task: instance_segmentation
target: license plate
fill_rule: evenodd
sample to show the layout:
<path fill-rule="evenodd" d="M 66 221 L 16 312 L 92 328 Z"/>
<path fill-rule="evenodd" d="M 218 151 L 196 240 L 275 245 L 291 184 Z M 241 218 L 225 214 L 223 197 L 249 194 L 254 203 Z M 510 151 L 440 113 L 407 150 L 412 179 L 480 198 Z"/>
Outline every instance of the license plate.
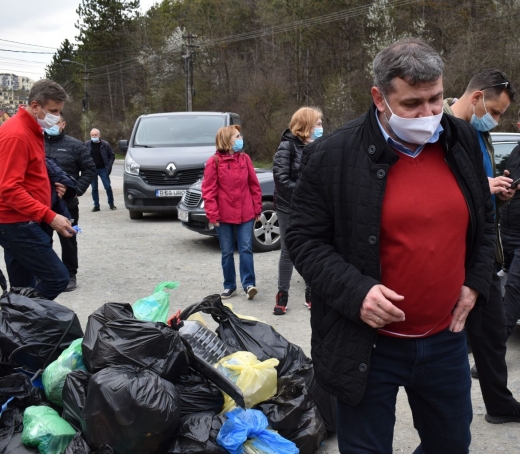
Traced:
<path fill-rule="evenodd" d="M 181 197 L 185 194 L 186 190 L 156 190 L 156 197 Z"/>
<path fill-rule="evenodd" d="M 189 214 L 188 211 L 182 210 L 183 209 L 178 209 L 178 219 L 181 221 L 188 222 L 189 218 Z"/>

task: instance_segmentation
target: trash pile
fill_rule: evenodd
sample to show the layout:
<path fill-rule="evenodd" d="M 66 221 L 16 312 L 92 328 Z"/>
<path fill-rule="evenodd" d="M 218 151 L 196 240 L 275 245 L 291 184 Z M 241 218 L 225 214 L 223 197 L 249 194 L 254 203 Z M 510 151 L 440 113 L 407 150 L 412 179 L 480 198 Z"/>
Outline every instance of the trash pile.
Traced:
<path fill-rule="evenodd" d="M 335 432 L 336 410 L 335 399 L 321 389 L 314 379 L 312 363 L 299 347 L 289 342 L 268 324 L 249 317 L 239 316 L 221 302 L 220 295 L 212 295 L 167 319 L 169 308 L 169 293 L 163 290 L 177 288 L 177 282 L 165 282 L 158 285 L 151 296 L 139 300 L 132 306 L 125 303 L 107 303 L 91 314 L 84 333 L 74 312 L 58 303 L 45 300 L 29 289 L 13 289 L 0 299 L 0 454 L 155 454 L 239 454 L 315 453 L 328 434 Z M 207 314 L 219 325 L 215 332 L 206 326 L 200 313 Z"/>

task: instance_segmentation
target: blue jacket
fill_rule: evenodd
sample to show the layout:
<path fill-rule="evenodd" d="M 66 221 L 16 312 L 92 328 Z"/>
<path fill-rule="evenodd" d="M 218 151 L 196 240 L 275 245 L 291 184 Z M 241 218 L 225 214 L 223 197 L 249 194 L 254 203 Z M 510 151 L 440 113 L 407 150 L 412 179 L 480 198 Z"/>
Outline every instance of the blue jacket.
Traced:
<path fill-rule="evenodd" d="M 46 157 L 46 162 L 47 170 L 51 185 L 51 209 L 58 214 L 65 216 L 70 220 L 71 216 L 69 211 L 65 202 L 74 198 L 77 196 L 76 189 L 76 180 L 63 171 L 59 166 L 56 159 L 48 157 Z M 55 183 L 61 183 L 66 187 L 66 191 L 62 198 L 59 198 L 55 189 Z"/>

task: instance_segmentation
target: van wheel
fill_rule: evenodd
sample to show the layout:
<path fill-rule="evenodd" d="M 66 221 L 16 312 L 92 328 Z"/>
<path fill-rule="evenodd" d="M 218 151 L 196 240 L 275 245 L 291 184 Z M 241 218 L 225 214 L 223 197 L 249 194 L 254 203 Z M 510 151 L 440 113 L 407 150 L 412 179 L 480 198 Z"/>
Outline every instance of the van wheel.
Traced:
<path fill-rule="evenodd" d="M 142 219 L 143 217 L 143 213 L 139 211 L 137 211 L 129 210 L 129 215 L 130 219 L 134 220 L 137 219 Z"/>
<path fill-rule="evenodd" d="M 259 221 L 255 222 L 253 226 L 253 235 L 252 242 L 253 250 L 259 252 L 265 252 L 275 250 L 281 248 L 280 231 L 279 224 L 276 212 L 274 208 L 274 203 L 270 201 L 264 201 L 262 204 L 262 213 Z"/>

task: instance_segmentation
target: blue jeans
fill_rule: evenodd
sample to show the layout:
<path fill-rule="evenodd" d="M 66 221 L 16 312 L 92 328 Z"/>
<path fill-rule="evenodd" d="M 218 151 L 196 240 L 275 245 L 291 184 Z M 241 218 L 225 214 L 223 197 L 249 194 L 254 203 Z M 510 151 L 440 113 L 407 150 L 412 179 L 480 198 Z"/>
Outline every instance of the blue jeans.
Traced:
<path fill-rule="evenodd" d="M 239 224 L 232 224 L 220 223 L 220 227 L 216 227 L 220 245 L 222 257 L 222 265 L 224 280 L 224 289 L 236 289 L 236 275 L 234 259 L 235 239 L 235 228 L 236 230 L 236 240 L 238 248 L 240 264 L 240 276 L 243 289 L 246 291 L 248 286 L 255 286 L 255 277 L 252 246 L 253 225 L 254 220 Z"/>
<path fill-rule="evenodd" d="M 92 188 L 92 196 L 95 207 L 99 207 L 98 177 L 100 177 L 108 198 L 108 202 L 109 206 L 114 205 L 114 200 L 113 193 L 109 176 L 106 168 L 99 168 L 95 170 L 97 175 L 91 184 Z"/>
<path fill-rule="evenodd" d="M 0 244 L 3 248 L 5 261 L 11 287 L 33 287 L 46 299 L 52 300 L 67 288 L 70 277 L 67 269 L 52 248 L 51 240 L 37 222 L 21 222 L 12 224 L 0 224 Z M 36 278 L 42 279 L 36 286 Z"/>
<path fill-rule="evenodd" d="M 338 401 L 338 445 L 341 453 L 356 454 L 391 454 L 395 421 L 396 396 L 400 386 L 405 387 L 415 426 L 422 442 L 413 453 L 420 454 L 435 454 L 442 453 L 457 454 L 468 453 L 471 440 L 470 425 L 472 420 L 471 383 L 465 332 L 453 333 L 447 329 L 429 337 L 417 339 L 406 339 L 378 336 L 371 361 L 365 394 L 360 403 L 354 406 Z"/>

